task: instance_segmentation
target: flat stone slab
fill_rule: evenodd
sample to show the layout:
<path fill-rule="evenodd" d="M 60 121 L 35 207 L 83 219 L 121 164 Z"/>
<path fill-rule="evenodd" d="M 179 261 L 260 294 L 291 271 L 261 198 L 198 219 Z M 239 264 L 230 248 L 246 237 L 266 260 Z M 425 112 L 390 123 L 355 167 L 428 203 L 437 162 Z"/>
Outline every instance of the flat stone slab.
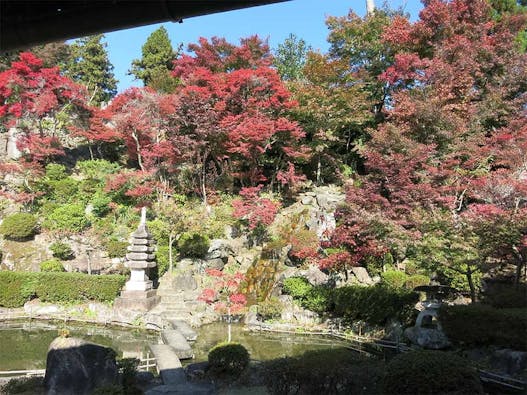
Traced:
<path fill-rule="evenodd" d="M 170 330 L 163 330 L 161 333 L 161 337 L 166 345 L 170 345 L 174 350 L 179 359 L 190 359 L 194 357 L 194 354 L 191 347 L 187 341 L 185 337 L 180 331 L 176 329 Z"/>
<path fill-rule="evenodd" d="M 187 383 L 186 375 L 179 359 L 175 351 L 171 346 L 164 344 L 150 344 L 150 348 L 156 359 L 157 368 L 162 380 L 165 385 L 174 385 Z"/>
<path fill-rule="evenodd" d="M 211 384 L 206 384 L 188 383 L 186 384 L 172 385 L 168 385 L 158 386 L 146 391 L 144 395 L 204 395 L 215 394 L 215 387 Z"/>
<path fill-rule="evenodd" d="M 172 324 L 173 328 L 179 330 L 183 335 L 186 339 L 188 341 L 195 341 L 197 338 L 197 334 L 187 322 L 182 320 L 171 320 L 170 323 Z"/>

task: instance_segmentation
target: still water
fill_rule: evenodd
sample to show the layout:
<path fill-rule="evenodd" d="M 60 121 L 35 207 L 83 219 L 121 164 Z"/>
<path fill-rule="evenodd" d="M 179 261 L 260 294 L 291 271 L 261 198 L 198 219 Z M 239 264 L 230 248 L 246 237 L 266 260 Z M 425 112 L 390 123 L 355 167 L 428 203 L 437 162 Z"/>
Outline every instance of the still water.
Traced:
<path fill-rule="evenodd" d="M 148 350 L 148 344 L 159 344 L 159 335 L 154 332 L 141 331 L 118 328 L 112 328 L 66 323 L 52 324 L 54 323 L 33 321 L 21 323 L 0 323 L 0 371 L 8 370 L 41 369 L 45 368 L 45 362 L 48 346 L 58 333 L 58 329 L 69 329 L 71 337 L 77 337 L 113 348 L 122 357 L 138 357 Z M 243 326 L 234 324 L 232 328 L 232 341 L 243 344 L 248 350 L 252 360 L 267 360 L 287 356 L 295 356 L 310 350 L 334 348 L 346 345 L 345 342 L 321 336 L 246 331 Z M 200 327 L 198 331 L 198 338 L 192 345 L 196 359 L 181 361 L 185 364 L 207 360 L 208 351 L 217 343 L 227 340 L 227 325 L 223 323 L 214 323 Z"/>
<path fill-rule="evenodd" d="M 157 332 L 133 330 L 115 327 L 108 327 L 88 325 L 73 323 L 57 323 L 41 321 L 33 321 L 29 322 L 16 322 L 0 323 L 0 371 L 13 370 L 44 369 L 48 347 L 52 340 L 58 336 L 58 329 L 68 329 L 71 337 L 79 337 L 91 342 L 107 346 L 115 350 L 120 357 L 138 357 L 148 349 L 148 343 L 159 343 L 159 336 Z"/>

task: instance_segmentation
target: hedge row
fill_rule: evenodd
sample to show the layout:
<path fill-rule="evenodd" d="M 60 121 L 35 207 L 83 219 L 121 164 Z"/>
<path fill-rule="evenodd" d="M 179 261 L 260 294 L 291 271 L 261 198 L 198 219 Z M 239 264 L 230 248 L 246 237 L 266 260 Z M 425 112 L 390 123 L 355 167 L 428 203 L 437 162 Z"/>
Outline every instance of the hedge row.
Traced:
<path fill-rule="evenodd" d="M 476 305 L 459 306 L 441 306 L 439 318 L 445 332 L 450 339 L 458 343 L 462 343 L 473 346 L 490 344 L 508 347 L 521 350 L 527 350 L 527 309 L 497 309 L 487 305 Z"/>
<path fill-rule="evenodd" d="M 267 361 L 263 363 L 264 370 L 263 379 L 268 391 L 272 394 L 280 395 L 297 394 L 313 395 L 328 394 L 357 394 L 361 395 L 381 393 L 384 365 L 382 361 L 360 355 L 348 349 L 336 348 L 337 349 L 311 350 L 295 358 L 288 357 Z"/>
<path fill-rule="evenodd" d="M 80 273 L 32 272 L 22 272 L 0 271 L 0 306 L 12 308 L 23 306 L 25 302 L 33 298 L 38 298 L 44 302 L 80 302 L 88 300 L 106 302 L 115 300 L 126 281 L 126 276 L 116 275 L 108 275 L 92 276 Z"/>
<path fill-rule="evenodd" d="M 418 300 L 418 294 L 404 288 L 394 288 L 390 286 L 376 285 L 371 287 L 355 286 L 349 286 L 338 288 L 332 288 L 324 286 L 313 286 L 303 277 L 292 277 L 284 280 L 283 291 L 293 297 L 302 307 L 323 314 L 327 314 L 340 317 L 350 321 L 360 320 L 365 321 L 372 325 L 377 325 L 381 326 L 394 319 L 404 323 L 412 318 L 415 304 Z"/>

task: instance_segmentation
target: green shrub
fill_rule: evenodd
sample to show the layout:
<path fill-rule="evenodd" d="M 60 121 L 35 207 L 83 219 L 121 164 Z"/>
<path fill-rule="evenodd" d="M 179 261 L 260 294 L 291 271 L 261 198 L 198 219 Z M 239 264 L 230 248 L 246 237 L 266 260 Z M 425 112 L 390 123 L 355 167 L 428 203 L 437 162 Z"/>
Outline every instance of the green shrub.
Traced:
<path fill-rule="evenodd" d="M 208 237 L 197 233 L 183 233 L 178 242 L 177 247 L 182 256 L 186 257 L 203 258 L 207 254 L 210 243 Z"/>
<path fill-rule="evenodd" d="M 65 270 L 60 260 L 56 259 L 49 259 L 51 260 L 44 261 L 40 263 L 39 267 L 41 272 L 64 272 Z"/>
<path fill-rule="evenodd" d="M 527 310 L 523 309 L 497 309 L 487 305 L 475 304 L 463 306 L 459 305 L 449 306 L 443 305 L 440 309 L 439 316 L 439 320 L 446 334 L 452 341 L 472 346 L 483 345 L 494 345 L 508 347 L 523 350 L 527 350 L 527 338 L 525 335 L 527 332 Z"/>
<path fill-rule="evenodd" d="M 4 218 L 0 227 L 0 231 L 7 239 L 16 240 L 23 240 L 27 239 L 31 237 L 35 234 L 37 225 L 37 219 L 34 215 L 27 213 L 17 213 Z"/>
<path fill-rule="evenodd" d="M 158 271 L 158 276 L 160 277 L 169 270 L 169 245 L 158 245 L 156 253 L 155 252 Z M 173 247 L 172 252 L 173 263 L 175 266 L 177 252 Z"/>
<path fill-rule="evenodd" d="M 109 202 L 111 204 L 111 198 L 107 195 L 101 192 L 96 192 L 93 196 L 89 201 L 93 207 L 92 213 L 97 217 L 102 217 L 107 214 L 110 210 Z"/>
<path fill-rule="evenodd" d="M 264 320 L 275 319 L 280 318 L 284 307 L 280 300 L 276 297 L 272 297 L 263 301 L 258 304 L 258 312 Z"/>
<path fill-rule="evenodd" d="M 229 343 L 225 342 L 223 343 L 219 343 L 210 350 L 208 356 L 209 368 L 212 373 L 218 375 L 226 375 L 239 376 L 242 371 L 249 365 L 249 354 L 246 348 L 242 345 L 238 343 Z"/>
<path fill-rule="evenodd" d="M 394 270 L 390 270 L 383 273 L 381 273 L 382 282 L 386 285 L 395 288 L 402 288 L 406 282 L 407 278 L 406 274 L 402 271 Z"/>
<path fill-rule="evenodd" d="M 80 232 L 89 226 L 89 222 L 85 215 L 85 208 L 79 204 L 65 204 L 67 205 L 62 205 L 53 210 L 45 220 L 43 224 L 44 227 L 49 230 L 70 233 L 76 233 Z"/>
<path fill-rule="evenodd" d="M 18 378 L 14 378 L 8 381 L 7 383 L 0 387 L 0 393 L 7 395 L 16 394 L 37 394 L 44 393 L 43 377 L 20 377 Z"/>
<path fill-rule="evenodd" d="M 404 284 L 405 288 L 410 289 L 408 290 L 413 290 L 415 287 L 425 285 L 429 285 L 430 281 L 430 280 L 429 276 L 418 274 L 414 274 L 416 275 L 407 276 L 406 280 Z"/>
<path fill-rule="evenodd" d="M 0 306 L 7 307 L 20 307 L 32 297 L 37 297 L 44 302 L 80 302 L 88 300 L 107 302 L 113 301 L 118 295 L 126 280 L 126 276 L 114 275 L 90 276 L 82 273 L 63 273 L 47 272 L 33 273 L 0 271 Z"/>
<path fill-rule="evenodd" d="M 77 162 L 76 167 L 85 177 L 95 179 L 103 179 L 107 175 L 112 174 L 117 172 L 120 168 L 119 164 L 102 159 L 98 159 L 94 160 L 89 160 L 81 161 Z"/>
<path fill-rule="evenodd" d="M 307 279 L 303 277 L 292 277 L 286 278 L 283 282 L 283 292 L 291 296 L 295 299 L 305 299 L 306 295 L 313 289 L 313 285 L 309 283 Z"/>
<path fill-rule="evenodd" d="M 319 314 L 323 314 L 328 312 L 331 310 L 333 302 L 333 295 L 334 289 L 324 286 L 316 286 L 309 290 L 301 302 L 302 307 L 315 312 Z"/>
<path fill-rule="evenodd" d="M 494 286 L 485 292 L 483 302 L 497 308 L 527 308 L 527 284 L 519 284 L 515 285 L 511 284 L 505 284 L 501 286 Z"/>
<path fill-rule="evenodd" d="M 68 177 L 63 179 L 52 181 L 49 183 L 52 190 L 51 195 L 53 200 L 59 203 L 66 203 L 72 200 L 77 194 L 79 188 L 78 181 L 72 178 Z"/>
<path fill-rule="evenodd" d="M 128 243 L 125 241 L 121 241 L 113 239 L 108 239 L 105 244 L 105 248 L 109 257 L 112 258 L 124 258 L 127 252 Z"/>
<path fill-rule="evenodd" d="M 311 394 L 315 395 L 326 394 L 379 394 L 381 389 L 383 363 L 381 361 L 359 355 L 354 352 L 344 348 L 309 351 L 297 358 L 283 358 L 265 362 L 264 367 L 264 381 L 269 392 L 273 394 Z"/>
<path fill-rule="evenodd" d="M 36 283 L 38 273 L 17 272 L 5 271 L 0 271 L 0 306 L 11 308 L 19 307 L 23 306 L 25 302 L 29 301 L 32 296 L 34 296 L 34 287 Z"/>
<path fill-rule="evenodd" d="M 403 394 L 483 394 L 483 392 L 477 371 L 464 359 L 454 354 L 440 351 L 421 350 L 400 354 L 388 363 L 384 380 L 384 388 L 387 395 L 392 394 L 396 395 Z"/>
<path fill-rule="evenodd" d="M 54 163 L 50 163 L 46 165 L 45 172 L 45 177 L 49 180 L 57 181 L 63 179 L 67 177 L 66 169 L 64 165 Z"/>
<path fill-rule="evenodd" d="M 49 247 L 52 252 L 53 256 L 53 257 L 57 258 L 61 260 L 68 260 L 73 258 L 74 256 L 73 250 L 72 250 L 70 245 L 67 243 L 61 241 L 57 241 L 53 243 Z"/>
<path fill-rule="evenodd" d="M 416 293 L 402 288 L 394 288 L 381 285 L 376 285 L 371 287 L 355 286 L 350 286 L 334 289 L 333 296 L 334 311 L 335 315 L 340 316 L 349 321 L 362 320 L 367 322 L 372 325 L 377 325 L 382 326 L 391 320 L 397 320 L 403 323 L 409 322 L 413 315 L 414 306 L 420 296 Z"/>

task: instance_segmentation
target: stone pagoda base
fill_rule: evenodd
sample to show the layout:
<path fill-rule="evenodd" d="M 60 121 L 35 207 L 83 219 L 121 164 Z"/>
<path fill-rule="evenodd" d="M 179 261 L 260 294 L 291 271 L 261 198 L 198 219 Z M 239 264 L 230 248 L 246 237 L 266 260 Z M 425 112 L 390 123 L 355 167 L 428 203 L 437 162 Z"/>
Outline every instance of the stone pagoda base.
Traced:
<path fill-rule="evenodd" d="M 116 299 L 114 303 L 114 309 L 122 309 L 140 311 L 145 312 L 151 310 L 154 306 L 158 304 L 160 299 L 156 294 L 155 290 L 152 289 L 147 291 L 135 291 L 124 290 L 121 292 L 121 296 Z"/>

